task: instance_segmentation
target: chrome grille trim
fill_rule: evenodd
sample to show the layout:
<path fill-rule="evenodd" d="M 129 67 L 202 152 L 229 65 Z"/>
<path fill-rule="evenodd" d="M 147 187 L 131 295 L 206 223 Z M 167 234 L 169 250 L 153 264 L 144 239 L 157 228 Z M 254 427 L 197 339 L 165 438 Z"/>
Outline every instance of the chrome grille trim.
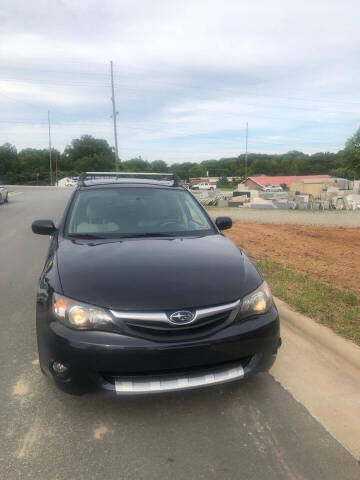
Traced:
<path fill-rule="evenodd" d="M 136 378 L 127 378 L 115 377 L 115 390 L 118 395 L 134 394 L 155 393 L 175 391 L 219 384 L 243 378 L 244 376 L 244 370 L 241 364 L 237 363 L 222 369 L 217 368 L 213 371 L 208 370 L 204 373 L 196 372 L 179 375 L 171 375 L 160 377 Z"/>
<path fill-rule="evenodd" d="M 159 321 L 163 322 L 165 321 L 170 323 L 167 316 L 165 312 L 129 312 L 110 310 L 110 311 L 115 318 L 123 320 L 133 320 L 148 321 L 152 322 L 153 321 L 157 322 Z"/>
<path fill-rule="evenodd" d="M 235 302 L 214 307 L 199 309 L 196 312 L 195 316 L 195 320 L 211 316 L 217 314 L 224 313 L 224 312 L 232 310 L 239 307 L 240 305 L 240 300 L 238 300 Z"/>
<path fill-rule="evenodd" d="M 159 322 L 173 325 L 165 312 L 127 312 L 125 311 L 109 310 L 116 319 L 128 321 L 138 321 L 140 325 L 141 323 L 154 322 Z M 195 310 L 195 315 L 193 320 L 191 324 L 195 323 L 197 320 L 215 315 L 236 309 L 240 306 L 240 300 L 225 304 L 207 308 L 202 308 Z"/>

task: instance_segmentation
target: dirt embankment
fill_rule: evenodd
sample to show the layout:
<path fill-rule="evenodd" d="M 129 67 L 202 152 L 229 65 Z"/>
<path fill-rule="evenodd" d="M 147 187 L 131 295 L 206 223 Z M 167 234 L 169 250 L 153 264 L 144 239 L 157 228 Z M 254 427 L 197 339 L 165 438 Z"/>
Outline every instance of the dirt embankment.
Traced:
<path fill-rule="evenodd" d="M 282 224 L 263 224 L 235 222 L 232 229 L 227 233 L 234 243 L 250 256 L 256 259 L 266 259 L 282 263 L 297 270 L 311 274 L 323 280 L 342 287 L 349 287 L 353 290 L 360 291 L 360 228 L 313 226 Z"/>

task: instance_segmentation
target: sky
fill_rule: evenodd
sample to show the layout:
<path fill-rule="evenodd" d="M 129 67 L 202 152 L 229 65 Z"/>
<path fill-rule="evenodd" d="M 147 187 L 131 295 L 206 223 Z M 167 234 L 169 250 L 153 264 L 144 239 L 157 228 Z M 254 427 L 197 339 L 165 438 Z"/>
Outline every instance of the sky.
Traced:
<path fill-rule="evenodd" d="M 15 0 L 0 0 L 0 144 L 10 142 L 18 148 L 46 148 L 48 144 L 47 116 L 50 111 L 53 146 L 61 151 L 74 139 L 85 133 L 105 139 L 114 146 L 110 81 L 110 59 L 114 62 L 115 95 L 118 114 L 119 157 L 125 160 L 139 155 L 148 160 L 162 159 L 170 163 L 229 157 L 245 152 L 245 123 L 249 123 L 249 153 L 278 153 L 299 150 L 309 153 L 339 150 L 360 125 L 360 2 L 356 0 L 167 0 L 38 0 L 34 2 Z"/>

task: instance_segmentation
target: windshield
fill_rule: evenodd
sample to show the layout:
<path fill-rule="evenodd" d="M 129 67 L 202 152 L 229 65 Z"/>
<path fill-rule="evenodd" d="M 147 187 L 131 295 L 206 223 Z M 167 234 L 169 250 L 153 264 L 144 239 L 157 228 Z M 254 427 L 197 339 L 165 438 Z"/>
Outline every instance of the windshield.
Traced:
<path fill-rule="evenodd" d="M 212 234 L 216 232 L 202 209 L 194 199 L 187 191 L 171 189 L 130 187 L 120 187 L 122 188 L 106 189 L 82 190 L 77 193 L 68 217 L 66 232 L 68 236 L 113 238 L 125 236 L 152 236 L 168 234 L 173 235 L 197 235 Z"/>

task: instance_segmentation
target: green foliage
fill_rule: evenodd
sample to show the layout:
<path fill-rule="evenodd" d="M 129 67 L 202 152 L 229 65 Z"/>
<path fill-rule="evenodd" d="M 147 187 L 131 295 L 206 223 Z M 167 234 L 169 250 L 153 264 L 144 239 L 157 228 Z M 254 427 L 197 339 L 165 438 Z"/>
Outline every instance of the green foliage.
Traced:
<path fill-rule="evenodd" d="M 77 139 L 72 140 L 71 144 L 65 148 L 63 155 L 65 158 L 74 164 L 78 160 L 85 157 L 100 156 L 104 159 L 115 161 L 115 155 L 113 149 L 109 145 L 107 141 L 102 139 L 97 139 L 89 135 L 84 135 Z"/>
<path fill-rule="evenodd" d="M 121 170 L 131 172 L 152 172 L 151 165 L 148 161 L 144 160 L 143 160 L 141 156 L 137 157 L 121 163 Z"/>
<path fill-rule="evenodd" d="M 360 296 L 358 292 L 352 291 L 347 288 L 341 288 L 325 282 L 311 275 L 303 273 L 277 262 L 269 261 L 265 259 L 257 261 L 257 265 L 270 285 L 274 294 L 291 305 L 297 310 L 332 328 L 335 332 L 340 334 L 360 345 Z"/>
<path fill-rule="evenodd" d="M 230 183 L 230 186 L 234 188 L 238 188 L 237 187 L 241 181 L 245 178 L 238 178 L 236 177 L 235 179 L 234 177 Z"/>
<path fill-rule="evenodd" d="M 205 176 L 206 174 L 206 169 L 200 164 L 196 164 L 190 168 L 188 172 L 188 176 L 191 177 L 198 177 Z"/>
<path fill-rule="evenodd" d="M 3 144 L 5 145 L 0 146 L 0 179 L 8 183 L 12 183 L 16 179 L 17 173 L 19 170 L 19 163 L 16 148 L 12 145 L 8 143 Z"/>
<path fill-rule="evenodd" d="M 351 172 L 354 176 L 359 177 L 360 175 L 360 127 L 352 137 L 348 139 L 345 146 L 344 155 L 344 160 L 343 165 L 346 171 L 351 175 Z"/>
<path fill-rule="evenodd" d="M 28 148 L 20 151 L 18 157 L 19 163 L 20 165 L 19 180 L 26 179 L 28 183 L 43 184 L 50 183 L 50 179 L 49 164 L 50 160 L 49 155 L 49 150 L 45 149 L 40 150 Z M 60 155 L 58 151 L 52 150 L 52 159 L 53 171 L 55 168 L 56 157 Z"/>
<path fill-rule="evenodd" d="M 74 168 L 77 173 L 80 173 L 84 171 L 114 171 L 114 160 L 101 154 L 92 154 L 94 155 L 85 156 L 78 159 L 75 163 Z"/>
<path fill-rule="evenodd" d="M 156 160 L 152 162 L 151 163 L 151 171 L 155 172 L 156 173 L 165 173 L 169 171 L 169 168 L 166 163 L 162 160 Z"/>
<path fill-rule="evenodd" d="M 325 174 L 352 179 L 360 177 L 360 128 L 346 143 L 345 148 L 336 154 L 327 152 L 308 155 L 298 151 L 290 151 L 285 154 L 249 154 L 247 159 L 248 175 L 264 174 L 269 175 L 292 175 Z M 168 165 L 162 160 L 150 162 L 140 156 L 120 163 L 119 168 L 124 171 L 143 172 L 177 172 L 182 179 L 187 180 L 191 177 L 214 176 L 220 176 L 223 188 L 236 186 L 245 175 L 245 154 L 236 157 L 206 160 L 200 163 L 190 162 L 185 162 Z M 115 156 L 113 148 L 103 139 L 98 139 L 88 135 L 84 135 L 79 138 L 72 140 L 71 144 L 67 146 L 62 154 L 56 150 L 52 149 L 53 170 L 55 170 L 55 162 L 57 159 L 59 177 L 76 175 L 84 171 L 115 171 Z M 15 147 L 7 143 L 0 147 L 0 178 L 8 183 L 36 183 L 45 184 L 50 182 L 49 169 L 49 151 L 45 149 L 24 149 L 18 153 Z M 229 176 L 238 177 L 229 185 L 224 183 L 224 178 Z"/>
<path fill-rule="evenodd" d="M 189 172 L 192 167 L 195 167 L 199 165 L 197 163 L 189 162 L 185 162 L 183 163 L 176 163 L 169 166 L 169 170 L 172 172 L 176 172 L 182 179 L 186 179 L 186 180 L 190 177 Z"/>
<path fill-rule="evenodd" d="M 231 184 L 230 183 L 227 178 L 228 177 L 221 177 L 217 182 L 217 187 L 221 188 L 225 188 L 230 187 Z"/>

